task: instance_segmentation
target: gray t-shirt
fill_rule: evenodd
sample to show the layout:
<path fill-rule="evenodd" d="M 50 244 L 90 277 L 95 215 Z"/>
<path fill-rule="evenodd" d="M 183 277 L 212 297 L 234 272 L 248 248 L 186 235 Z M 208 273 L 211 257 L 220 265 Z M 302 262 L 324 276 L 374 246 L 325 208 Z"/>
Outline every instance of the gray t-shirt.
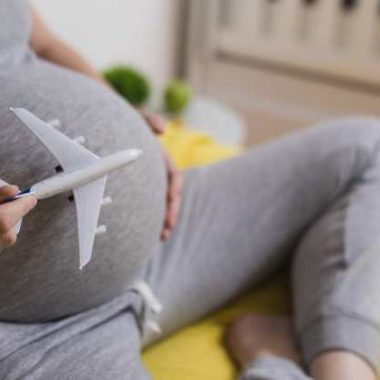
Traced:
<path fill-rule="evenodd" d="M 35 210 L 25 218 L 18 242 L 14 247 L 4 250 L 0 256 L 0 319 L 14 321 L 43 321 L 67 316 L 100 304 L 122 294 L 136 277 L 140 269 L 157 245 L 165 211 L 166 176 L 160 148 L 155 137 L 139 115 L 122 99 L 101 84 L 82 75 L 43 61 L 34 56 L 28 45 L 30 30 L 30 16 L 27 2 L 23 0 L 0 0 L 0 179 L 25 187 L 55 174 L 56 160 L 46 149 L 14 116 L 9 107 L 25 107 L 44 120 L 60 119 L 62 125 L 59 129 L 68 136 L 73 138 L 82 134 L 86 139 L 85 147 L 101 157 L 126 148 L 141 148 L 144 152 L 143 158 L 108 177 L 105 195 L 113 197 L 113 203 L 101 210 L 99 223 L 107 225 L 108 232 L 96 238 L 92 261 L 81 272 L 78 268 L 78 247 L 75 203 L 68 200 L 68 193 L 40 202 Z"/>

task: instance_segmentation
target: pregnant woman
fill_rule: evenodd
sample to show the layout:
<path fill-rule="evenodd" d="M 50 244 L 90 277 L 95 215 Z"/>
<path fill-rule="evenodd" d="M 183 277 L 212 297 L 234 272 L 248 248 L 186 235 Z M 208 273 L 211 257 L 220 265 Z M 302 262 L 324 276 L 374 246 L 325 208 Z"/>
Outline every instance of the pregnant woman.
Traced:
<path fill-rule="evenodd" d="M 150 379 L 139 358 L 141 348 L 214 310 L 277 270 L 285 260 L 291 260 L 294 304 L 294 319 L 247 315 L 235 321 L 226 333 L 229 351 L 242 369 L 241 379 L 348 379 L 375 380 L 380 352 L 380 124 L 374 120 L 339 121 L 316 127 L 257 148 L 234 159 L 185 172 L 181 207 L 177 224 L 169 237 L 179 207 L 178 181 L 166 164 L 156 138 L 141 116 L 108 88 L 84 60 L 50 33 L 24 0 L 0 0 L 0 178 L 23 187 L 55 174 L 56 160 L 21 124 L 9 110 L 10 106 L 27 108 L 44 120 L 60 119 L 60 131 L 70 137 L 85 136 L 87 148 L 101 157 L 128 148 L 142 148 L 145 154 L 141 160 L 109 176 L 106 193 L 113 196 L 113 204 L 101 209 L 100 222 L 107 225 L 108 233 L 96 237 L 92 261 L 81 272 L 78 268 L 75 202 L 69 202 L 67 194 L 41 201 L 26 218 L 16 245 L 11 227 L 17 219 L 36 204 L 32 199 L 0 205 L 0 243 L 3 249 L 0 258 L 0 378 L 9 380 L 24 379 L 53 380 L 60 379 Z M 17 190 L 6 186 L 0 191 L 2 198 Z M 156 335 L 148 328 L 159 324 L 163 334 Z M 157 120 L 149 118 L 150 124 L 159 129 Z M 155 295 L 164 307 L 158 316 L 159 306 Z"/>

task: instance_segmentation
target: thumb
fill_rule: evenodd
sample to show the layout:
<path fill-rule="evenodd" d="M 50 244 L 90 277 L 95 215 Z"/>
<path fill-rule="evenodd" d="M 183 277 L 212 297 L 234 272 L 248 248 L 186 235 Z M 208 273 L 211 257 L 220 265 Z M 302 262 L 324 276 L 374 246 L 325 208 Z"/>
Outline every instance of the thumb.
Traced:
<path fill-rule="evenodd" d="M 10 227 L 14 226 L 18 221 L 35 207 L 37 203 L 37 199 L 33 196 L 29 196 L 7 203 L 0 205 L 2 215 L 6 216 L 6 225 Z"/>
<path fill-rule="evenodd" d="M 8 185 L 0 187 L 0 201 L 8 197 L 12 196 L 16 194 L 20 191 L 18 187 L 14 185 Z"/>

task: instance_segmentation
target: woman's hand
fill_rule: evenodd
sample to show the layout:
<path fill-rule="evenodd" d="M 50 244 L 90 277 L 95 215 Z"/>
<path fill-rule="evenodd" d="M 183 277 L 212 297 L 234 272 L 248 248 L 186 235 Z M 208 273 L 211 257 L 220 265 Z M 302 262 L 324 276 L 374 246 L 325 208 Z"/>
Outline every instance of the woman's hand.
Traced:
<path fill-rule="evenodd" d="M 167 170 L 168 183 L 167 194 L 167 207 L 165 219 L 161 235 L 161 240 L 165 241 L 169 238 L 172 231 L 176 225 L 180 209 L 182 185 L 183 182 L 181 172 L 176 167 L 169 155 L 165 152 L 163 152 Z M 163 133 L 165 129 L 165 122 L 158 114 L 152 114 L 142 111 L 143 116 L 152 130 L 157 136 Z"/>
<path fill-rule="evenodd" d="M 35 207 L 37 200 L 34 196 L 28 196 L 9 203 L 0 204 L 0 248 L 6 247 L 12 245 L 16 242 L 17 238 L 16 232 L 13 227 L 16 225 L 19 220 Z M 0 201 L 8 197 L 16 194 L 20 190 L 15 186 L 4 186 L 0 188 Z"/>

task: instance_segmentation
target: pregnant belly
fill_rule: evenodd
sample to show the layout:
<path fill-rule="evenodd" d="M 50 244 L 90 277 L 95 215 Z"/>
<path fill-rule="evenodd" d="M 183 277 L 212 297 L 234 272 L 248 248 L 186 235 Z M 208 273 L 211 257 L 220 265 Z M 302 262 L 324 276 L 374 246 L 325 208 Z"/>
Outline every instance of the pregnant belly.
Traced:
<path fill-rule="evenodd" d="M 58 162 L 46 149 L 9 111 L 9 107 L 26 107 L 44 120 L 60 119 L 61 123 L 60 130 L 70 137 L 85 136 L 85 147 L 101 157 L 123 149 L 140 147 L 144 152 L 143 157 L 136 162 L 108 176 L 105 195 L 112 197 L 114 203 L 101 209 L 99 223 L 107 225 L 107 233 L 96 238 L 92 260 L 83 270 L 79 270 L 77 228 L 75 203 L 68 200 L 68 193 L 38 203 L 35 211 L 26 217 L 17 243 L 14 247 L 4 250 L 0 256 L 0 320 L 30 322 L 55 319 L 83 311 L 103 303 L 125 292 L 157 245 L 165 210 L 165 169 L 157 141 L 143 121 L 130 106 L 102 85 L 82 76 L 46 63 L 38 62 L 0 71 L 0 161 L 0 178 L 24 187 L 53 175 Z"/>

